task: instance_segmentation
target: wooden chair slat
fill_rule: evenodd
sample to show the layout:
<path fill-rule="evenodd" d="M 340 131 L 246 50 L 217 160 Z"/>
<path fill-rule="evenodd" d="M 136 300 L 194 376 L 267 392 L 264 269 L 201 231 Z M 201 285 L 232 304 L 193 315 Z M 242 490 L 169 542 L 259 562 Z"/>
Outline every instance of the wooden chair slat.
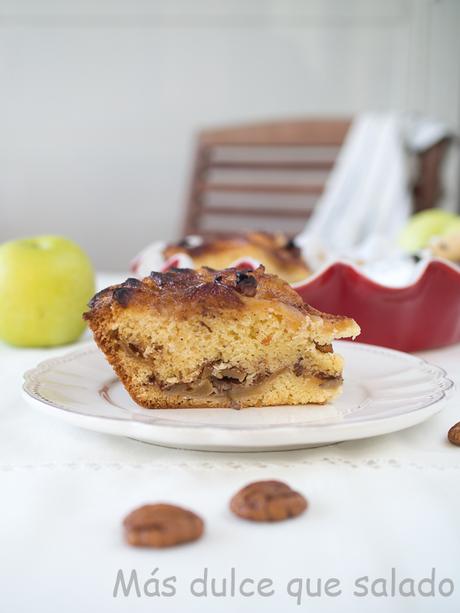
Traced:
<path fill-rule="evenodd" d="M 209 161 L 209 169 L 238 170 L 273 170 L 298 171 L 321 170 L 331 170 L 335 162 L 334 160 L 312 160 L 305 161 L 249 161 L 242 160 L 240 161 Z"/>
<path fill-rule="evenodd" d="M 205 130 L 201 132 L 199 138 L 202 144 L 209 146 L 228 146 L 233 145 L 278 147 L 279 146 L 341 146 L 351 123 L 350 119 L 326 119 L 295 120 L 278 122 L 270 122 L 212 130 Z"/>
<path fill-rule="evenodd" d="M 257 184 L 209 183 L 199 183 L 197 188 L 199 192 L 204 193 L 216 192 L 235 193 L 256 193 L 261 194 L 265 193 L 294 195 L 295 194 L 305 194 L 320 195 L 324 189 L 324 184 L 310 185 L 293 185 Z"/>
<path fill-rule="evenodd" d="M 307 219 L 311 214 L 313 209 L 300 209 L 283 207 L 278 209 L 274 208 L 264 207 L 265 208 L 237 205 L 239 206 L 212 206 L 209 205 L 201 207 L 204 214 L 213 215 L 236 215 L 246 217 L 269 217 L 292 218 Z"/>

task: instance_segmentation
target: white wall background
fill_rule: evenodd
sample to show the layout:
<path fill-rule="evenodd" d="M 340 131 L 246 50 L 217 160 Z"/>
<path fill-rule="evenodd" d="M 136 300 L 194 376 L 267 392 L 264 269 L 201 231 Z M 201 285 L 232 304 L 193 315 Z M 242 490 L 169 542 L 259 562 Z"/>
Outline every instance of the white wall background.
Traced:
<path fill-rule="evenodd" d="M 231 122 L 309 115 L 348 115 L 364 109 L 411 109 L 433 114 L 460 130 L 460 0 L 14 0 L 0 0 L 0 241 L 22 235 L 53 232 L 71 236 L 87 249 L 100 269 L 123 269 L 138 249 L 153 239 L 178 236 L 191 158 L 193 133 L 199 128 Z M 457 205 L 458 161 L 452 155 L 447 168 L 448 206 Z"/>

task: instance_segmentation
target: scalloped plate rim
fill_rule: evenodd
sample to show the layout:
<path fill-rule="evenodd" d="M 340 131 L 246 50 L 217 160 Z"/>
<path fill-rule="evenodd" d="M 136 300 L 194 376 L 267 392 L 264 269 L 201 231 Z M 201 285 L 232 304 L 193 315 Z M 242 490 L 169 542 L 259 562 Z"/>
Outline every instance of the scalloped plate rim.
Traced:
<path fill-rule="evenodd" d="M 176 422 L 164 423 L 165 418 L 155 418 L 148 422 L 131 415 L 126 417 L 94 415 L 87 415 L 43 397 L 32 389 L 32 385 L 45 373 L 52 371 L 54 367 L 65 362 L 83 358 L 89 354 L 98 353 L 97 346 L 91 341 L 70 352 L 44 361 L 24 374 L 23 394 L 27 401 L 35 407 L 47 413 L 84 428 L 112 434 L 125 436 L 160 445 L 183 448 L 219 451 L 258 451 L 280 449 L 296 449 L 348 440 L 353 440 L 386 434 L 408 428 L 427 419 L 442 409 L 446 400 L 454 385 L 443 369 L 419 357 L 394 350 L 375 346 L 345 341 L 339 342 L 353 347 L 351 351 L 374 351 L 388 355 L 395 354 L 408 360 L 420 368 L 429 368 L 437 384 L 436 390 L 439 397 L 419 407 L 413 408 L 401 414 L 349 422 L 318 423 L 312 422 L 243 426 L 198 424 Z M 268 438 L 276 438 L 277 433 L 282 437 L 291 432 L 302 434 L 303 442 L 263 442 L 264 434 L 268 433 Z M 237 437 L 253 437 L 255 432 L 259 432 L 261 441 L 243 441 L 231 440 Z M 193 440 L 198 430 L 208 440 L 200 441 Z M 99 386 L 115 379 L 104 374 Z M 209 440 L 212 435 L 229 440 Z M 99 398 L 101 392 L 94 390 Z"/>

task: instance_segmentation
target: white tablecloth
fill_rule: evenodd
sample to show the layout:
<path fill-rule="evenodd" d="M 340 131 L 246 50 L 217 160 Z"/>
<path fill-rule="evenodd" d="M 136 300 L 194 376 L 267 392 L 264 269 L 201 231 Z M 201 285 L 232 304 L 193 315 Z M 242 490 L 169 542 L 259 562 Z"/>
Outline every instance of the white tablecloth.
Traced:
<path fill-rule="evenodd" d="M 70 350 L 18 350 L 0 344 L 0 611 L 7 613 L 25 612 L 68 613 L 119 611 L 266 611 L 293 610 L 336 611 L 460 611 L 460 450 L 446 442 L 446 430 L 460 419 L 459 394 L 455 391 L 446 409 L 425 423 L 400 433 L 372 439 L 295 452 L 227 454 L 173 450 L 74 428 L 35 411 L 21 397 L 22 373 L 42 359 Z M 206 520 L 206 536 L 197 543 L 163 551 L 130 549 L 122 541 L 121 520 L 132 508 L 149 501 L 171 501 L 194 509 Z M 234 518 L 226 507 L 233 492 L 253 479 L 281 478 L 305 494 L 311 504 L 305 516 L 274 525 L 252 524 Z M 221 591 L 223 579 L 235 568 L 236 590 L 241 579 L 272 579 L 272 595 L 231 596 L 229 578 L 226 596 L 212 596 L 208 580 L 208 596 L 192 596 L 190 582 L 203 575 L 205 567 Z M 424 357 L 444 367 L 455 381 L 459 380 L 460 346 L 424 353 Z M 156 585 L 148 579 L 174 577 L 174 596 L 148 596 Z M 126 597 L 120 586 L 116 598 L 113 594 L 120 569 L 126 579 L 135 571 L 141 595 L 135 594 L 135 582 Z M 420 595 L 418 581 L 435 573 L 435 596 Z M 339 579 L 340 595 L 328 597 L 323 588 L 329 578 Z M 305 592 L 308 578 L 312 594 L 322 580 L 322 594 L 315 597 Z M 412 582 L 399 583 L 406 578 L 414 580 L 415 596 L 399 594 L 399 587 L 410 595 Z M 431 586 L 426 582 L 420 587 L 426 594 Z M 296 597 L 300 583 L 304 586 L 300 598 Z"/>

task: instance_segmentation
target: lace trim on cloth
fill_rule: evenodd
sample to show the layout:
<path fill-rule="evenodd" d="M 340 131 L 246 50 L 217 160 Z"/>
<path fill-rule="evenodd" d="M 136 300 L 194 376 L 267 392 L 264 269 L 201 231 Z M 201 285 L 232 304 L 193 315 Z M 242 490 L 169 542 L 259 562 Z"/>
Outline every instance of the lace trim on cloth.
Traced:
<path fill-rule="evenodd" d="M 421 462 L 382 458 L 358 460 L 354 461 L 342 458 L 323 457 L 315 459 L 304 459 L 290 462 L 286 461 L 273 462 L 257 460 L 253 461 L 239 460 L 210 461 L 190 460 L 186 461 L 168 462 L 127 463 L 113 462 L 50 462 L 35 464 L 0 464 L 0 472 L 24 471 L 22 472 L 63 470 L 67 471 L 77 471 L 86 470 L 94 472 L 107 470 L 116 472 L 126 470 L 153 471 L 169 471 L 173 469 L 185 470 L 212 471 L 217 470 L 247 471 L 256 469 L 265 470 L 273 470 L 287 468 L 300 468 L 304 466 L 337 466 L 352 469 L 380 470 L 389 468 L 396 470 L 402 469 L 448 471 L 460 471 L 460 464 L 426 463 Z"/>

